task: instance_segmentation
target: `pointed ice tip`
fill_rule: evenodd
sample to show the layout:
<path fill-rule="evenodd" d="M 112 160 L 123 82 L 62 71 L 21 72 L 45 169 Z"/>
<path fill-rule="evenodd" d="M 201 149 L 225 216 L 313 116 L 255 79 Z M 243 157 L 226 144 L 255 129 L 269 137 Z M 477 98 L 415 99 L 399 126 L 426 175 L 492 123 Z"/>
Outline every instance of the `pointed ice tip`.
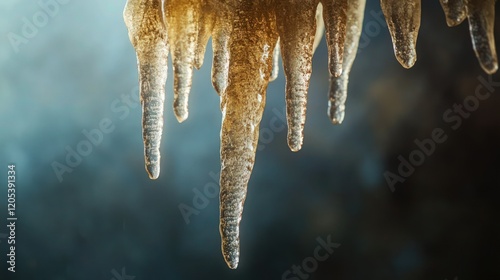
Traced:
<path fill-rule="evenodd" d="M 239 257 L 236 255 L 224 255 L 224 258 L 226 263 L 230 269 L 236 269 L 238 266 L 239 261 Z"/>
<path fill-rule="evenodd" d="M 345 114 L 344 109 L 341 109 L 336 107 L 334 108 L 330 108 L 328 112 L 328 115 L 332 124 L 336 125 L 340 125 L 343 122 Z"/>
<path fill-rule="evenodd" d="M 154 164 L 147 164 L 146 166 L 146 170 L 148 174 L 150 179 L 155 180 L 159 177 L 160 171 L 160 167 L 158 165 Z"/>
<path fill-rule="evenodd" d="M 493 62 L 493 63 L 487 65 L 483 64 L 481 65 L 483 69 L 487 74 L 491 75 L 497 72 L 498 68 L 498 64 L 497 62 Z"/>
<path fill-rule="evenodd" d="M 463 19 L 455 18 L 448 18 L 447 16 L 446 21 L 448 27 L 453 27 L 458 26 L 461 22 L 462 24 Z"/>
<path fill-rule="evenodd" d="M 417 58 L 416 54 L 406 55 L 401 54 L 397 55 L 397 57 L 398 62 L 405 68 L 408 69 L 412 67 L 413 67 L 416 62 Z"/>
<path fill-rule="evenodd" d="M 301 150 L 301 145 L 293 146 L 291 146 L 289 145 L 290 150 L 293 152 L 297 152 Z"/>
<path fill-rule="evenodd" d="M 342 123 L 343 119 L 344 118 L 332 118 L 331 120 L 332 124 L 336 125 L 340 125 Z"/>
<path fill-rule="evenodd" d="M 187 109 L 181 108 L 174 108 L 174 111 L 177 121 L 180 123 L 184 122 L 188 117 L 188 113 Z"/>
<path fill-rule="evenodd" d="M 300 151 L 302 147 L 302 143 L 290 140 L 289 139 L 288 144 L 289 147 L 292 152 L 296 152 Z"/>

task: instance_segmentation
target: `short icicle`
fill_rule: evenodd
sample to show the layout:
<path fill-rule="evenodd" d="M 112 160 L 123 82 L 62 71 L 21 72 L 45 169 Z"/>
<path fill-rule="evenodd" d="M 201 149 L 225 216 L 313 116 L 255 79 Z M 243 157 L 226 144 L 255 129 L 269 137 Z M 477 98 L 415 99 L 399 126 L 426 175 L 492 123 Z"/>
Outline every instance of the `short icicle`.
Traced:
<path fill-rule="evenodd" d="M 356 56 L 362 29 L 366 0 L 349 0 L 349 5 L 347 19 L 347 33 L 344 48 L 344 57 L 342 74 L 338 77 L 330 76 L 330 83 L 328 109 L 328 116 L 333 124 L 341 124 L 345 115 L 345 105 L 347 97 L 349 76 L 351 68 Z"/>
<path fill-rule="evenodd" d="M 326 40 L 328 49 L 329 63 L 329 71 L 331 75 L 338 77 L 342 71 L 344 41 L 345 41 L 346 30 L 347 10 L 348 0 L 321 0 L 323 11 L 323 16 L 326 32 Z"/>
<path fill-rule="evenodd" d="M 416 50 L 416 46 L 421 17 L 421 0 L 381 0 L 382 10 L 386 18 L 391 37 L 396 58 L 403 67 L 410 68 L 415 64 L 417 57 Z"/>
<path fill-rule="evenodd" d="M 292 0 L 287 2 L 278 2 L 276 8 L 276 18 L 278 31 L 280 38 L 283 64 L 286 80 L 286 106 L 288 129 L 288 145 L 291 150 L 296 152 L 302 148 L 304 132 L 303 134 L 306 117 L 307 96 L 312 69 L 312 61 L 316 31 L 316 12 L 318 4 L 318 0 Z"/>
<path fill-rule="evenodd" d="M 178 121 L 182 122 L 188 118 L 188 103 L 192 82 L 193 69 L 197 44 L 199 24 L 199 15 L 201 11 L 201 4 L 199 0 L 169 0 L 165 2 L 165 17 L 167 21 L 167 27 L 169 40 L 171 47 L 170 51 L 172 59 L 174 80 L 174 102 L 173 106 L 175 115 Z"/>
<path fill-rule="evenodd" d="M 212 78 L 212 84 L 218 95 L 221 95 L 227 86 L 229 63 L 229 54 L 228 45 L 232 27 L 231 23 L 233 19 L 234 12 L 231 6 L 227 4 L 217 6 L 217 15 L 215 18 L 212 36 L 213 59 L 211 72 Z"/>
<path fill-rule="evenodd" d="M 208 41 L 213 31 L 215 20 L 216 3 L 212 0 L 197 0 L 201 1 L 200 6 L 201 11 L 198 15 L 198 20 L 199 24 L 197 42 L 195 54 L 194 65 L 196 69 L 200 69 L 202 67 Z"/>
<path fill-rule="evenodd" d="M 445 13 L 447 25 L 450 27 L 456 26 L 463 22 L 467 15 L 466 14 L 466 8 L 465 1 L 467 0 L 440 0 L 441 5 Z"/>

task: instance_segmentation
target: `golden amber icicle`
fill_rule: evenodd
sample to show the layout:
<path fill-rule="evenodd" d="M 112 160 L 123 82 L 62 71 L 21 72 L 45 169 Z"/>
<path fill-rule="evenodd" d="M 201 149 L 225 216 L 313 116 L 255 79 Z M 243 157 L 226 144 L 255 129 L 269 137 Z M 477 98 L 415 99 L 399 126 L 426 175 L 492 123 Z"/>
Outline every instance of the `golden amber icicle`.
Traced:
<path fill-rule="evenodd" d="M 274 14 L 272 8 L 267 0 L 249 1 L 242 1 L 234 0 L 230 2 L 235 11 L 235 15 L 232 21 L 231 38 L 229 45 L 229 65 L 227 87 L 221 94 L 222 125 L 221 130 L 220 225 L 220 231 L 222 243 L 222 252 L 225 260 L 230 268 L 236 268 L 239 261 L 239 226 L 241 219 L 247 191 L 247 187 L 254 164 L 259 134 L 259 127 L 265 104 L 265 95 L 273 64 L 273 51 L 278 38 L 275 29 Z"/>
<path fill-rule="evenodd" d="M 466 17 L 466 10 L 465 1 L 467 0 L 440 0 L 441 5 L 445 13 L 447 25 L 450 27 L 456 26 L 463 22 Z"/>
<path fill-rule="evenodd" d="M 195 54 L 194 65 L 198 70 L 202 67 L 206 49 L 207 44 L 210 37 L 213 31 L 215 20 L 215 6 L 212 0 L 211 1 L 197 0 L 201 1 L 200 6 L 201 11 L 198 14 L 198 23 L 199 21 L 198 33 L 196 49 Z"/>
<path fill-rule="evenodd" d="M 316 30 L 316 17 L 317 1 L 313 0 L 294 0 L 287 2 L 278 2 L 276 8 L 276 16 L 278 32 L 281 39 L 281 46 L 283 63 L 286 80 L 286 99 L 288 131 L 288 142 L 289 148 L 293 151 L 300 151 L 303 141 L 303 133 L 306 117 L 307 96 L 312 69 L 312 60 Z"/>
<path fill-rule="evenodd" d="M 346 32 L 347 8 L 347 0 L 323 0 L 321 1 L 323 8 L 323 16 L 326 32 L 326 40 L 328 49 L 329 61 L 329 70 L 331 75 L 338 77 L 342 73 L 343 51 Z"/>
<path fill-rule="evenodd" d="M 212 65 L 212 85 L 219 96 L 226 89 L 227 75 L 229 64 L 229 57 L 228 44 L 230 37 L 232 25 L 231 24 L 233 17 L 233 12 L 229 5 L 220 4 L 222 5 L 218 5 L 217 17 L 215 19 L 212 35 L 213 60 Z"/>
<path fill-rule="evenodd" d="M 198 0 L 170 0 L 165 2 L 165 10 L 168 34 L 171 47 L 170 51 L 172 58 L 174 81 L 174 102 L 173 106 L 175 115 L 178 121 L 182 122 L 188 118 L 188 103 L 192 82 L 193 69 L 197 44 L 199 23 L 200 4 Z"/>
<path fill-rule="evenodd" d="M 382 10 L 385 16 L 392 39 L 395 55 L 401 65 L 406 68 L 410 68 L 415 64 L 417 57 L 416 50 L 416 46 L 421 17 L 421 0 L 381 0 Z"/>
<path fill-rule="evenodd" d="M 351 68 L 356 56 L 360 37 L 361 34 L 366 0 L 349 0 L 349 4 L 347 16 L 347 33 L 344 48 L 344 57 L 342 74 L 338 77 L 330 76 L 330 83 L 328 109 L 328 116 L 333 124 L 341 124 L 345 115 L 345 106 L 347 95 L 349 76 Z"/>

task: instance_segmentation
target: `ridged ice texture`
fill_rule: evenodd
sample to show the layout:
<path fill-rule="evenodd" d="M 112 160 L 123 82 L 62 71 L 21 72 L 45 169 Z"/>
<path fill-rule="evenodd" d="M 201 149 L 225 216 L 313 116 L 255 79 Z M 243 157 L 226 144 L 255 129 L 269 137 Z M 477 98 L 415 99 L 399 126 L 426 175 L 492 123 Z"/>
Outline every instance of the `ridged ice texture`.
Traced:
<path fill-rule="evenodd" d="M 195 62 L 199 25 L 199 19 L 201 11 L 201 0 L 169 0 L 165 2 L 165 16 L 168 28 L 168 35 L 170 42 L 170 52 L 173 64 L 174 86 L 174 102 L 173 106 L 175 115 L 178 121 L 182 122 L 188 118 L 188 103 L 189 95 L 192 83 L 193 67 Z"/>
<path fill-rule="evenodd" d="M 283 64 L 286 80 L 286 106 L 288 129 L 288 145 L 292 151 L 297 151 L 301 149 L 303 141 L 303 133 L 306 117 L 307 96 L 312 69 L 312 61 L 315 37 L 316 33 L 316 10 L 318 4 L 316 0 L 293 0 L 291 1 L 279 1 L 276 5 L 276 19 L 278 31 L 281 41 L 281 51 L 283 55 Z"/>
<path fill-rule="evenodd" d="M 163 125 L 164 94 L 168 68 L 167 61 L 169 48 L 168 44 L 166 27 L 163 20 L 162 5 L 161 0 L 129 0 L 124 11 L 124 19 L 129 32 L 129 36 L 133 46 L 136 50 L 137 55 L 140 89 L 140 97 L 143 114 L 142 118 L 143 136 L 145 155 L 145 167 L 151 179 L 157 179 L 160 172 L 160 147 Z"/>
<path fill-rule="evenodd" d="M 188 101 L 194 67 L 198 69 L 202 66 L 207 43 L 211 36 L 213 49 L 212 82 L 215 91 L 220 95 L 222 115 L 221 139 L 220 214 L 220 229 L 223 257 L 230 268 L 236 268 L 239 261 L 239 228 L 249 181 L 254 164 L 260 124 L 265 103 L 267 83 L 278 76 L 280 52 L 282 59 L 286 82 L 285 93 L 288 130 L 288 145 L 292 151 L 299 151 L 303 144 L 308 90 L 312 72 L 312 58 L 325 30 L 328 53 L 328 69 L 330 76 L 328 115 L 333 124 L 339 124 L 344 120 L 349 75 L 357 50 L 361 31 L 366 0 L 128 0 L 124 13 L 124 18 L 132 45 L 136 49 L 143 116 L 142 120 L 146 169 L 151 179 L 158 178 L 160 171 L 160 146 L 163 126 L 164 88 L 167 77 L 167 62 L 169 51 L 172 57 L 174 80 L 174 112 L 180 123 L 188 117 Z M 491 74 L 497 71 L 498 65 L 493 33 L 495 0 L 439 0 L 445 13 L 447 26 L 455 26 L 468 18 L 473 46 L 480 64 L 487 73 Z M 381 0 L 382 9 L 387 21 L 397 60 L 407 69 L 416 63 L 416 45 L 420 24 L 421 0 Z"/>
<path fill-rule="evenodd" d="M 421 4 L 420 0 L 381 0 L 382 10 L 385 16 L 392 39 L 395 54 L 397 59 L 402 66 L 406 68 L 410 68 L 415 64 L 417 57 L 416 50 L 416 46 L 421 17 Z"/>
<path fill-rule="evenodd" d="M 338 78 L 330 74 L 330 82 L 328 108 L 328 116 L 333 124 L 341 124 L 345 115 L 345 106 L 347 95 L 349 75 L 351 68 L 356 56 L 362 29 L 366 0 L 349 0 L 348 4 L 347 19 L 347 26 L 346 37 L 344 47 L 344 58 L 342 66 L 342 73 Z"/>
<path fill-rule="evenodd" d="M 229 66 L 229 61 L 228 44 L 232 26 L 232 21 L 234 16 L 234 12 L 230 5 L 218 5 L 216 10 L 211 11 L 214 18 L 214 30 L 212 36 L 213 57 L 212 74 L 212 84 L 214 88 L 219 96 L 224 91 L 227 85 L 227 78 Z"/>
<path fill-rule="evenodd" d="M 275 16 L 267 0 L 258 0 L 250 1 L 234 0 L 229 1 L 234 9 L 234 17 L 231 23 L 231 39 L 228 45 L 229 69 L 228 74 L 227 87 L 221 94 L 222 126 L 221 131 L 220 218 L 220 230 L 222 241 L 222 250 L 224 258 L 230 268 L 236 268 L 239 261 L 239 227 L 249 179 L 254 165 L 259 133 L 259 126 L 265 105 L 266 91 L 273 65 L 273 53 L 278 38 L 275 25 Z"/>
<path fill-rule="evenodd" d="M 202 2 L 198 6 L 200 10 L 197 14 L 199 23 L 198 26 L 198 30 L 194 63 L 194 66 L 198 69 L 202 68 L 206 47 L 209 39 L 212 33 L 214 27 L 215 21 L 215 14 L 214 12 L 217 7 L 213 0 L 200 1 Z"/>
<path fill-rule="evenodd" d="M 336 77 L 340 76 L 342 69 L 344 44 L 346 33 L 347 10 L 348 0 L 321 0 L 323 7 L 323 16 L 326 32 L 326 37 L 329 59 L 329 68 L 330 74 Z"/>

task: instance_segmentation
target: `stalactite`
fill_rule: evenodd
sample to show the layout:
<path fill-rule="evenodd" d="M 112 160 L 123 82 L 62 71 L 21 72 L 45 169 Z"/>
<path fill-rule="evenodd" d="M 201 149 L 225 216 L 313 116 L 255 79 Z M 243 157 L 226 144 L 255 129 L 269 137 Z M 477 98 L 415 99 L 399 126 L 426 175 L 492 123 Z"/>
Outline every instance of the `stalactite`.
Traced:
<path fill-rule="evenodd" d="M 312 70 L 312 58 L 325 29 L 328 54 L 328 68 L 330 79 L 328 115 L 333 124 L 339 124 L 343 121 L 349 76 L 356 54 L 361 31 L 366 0 L 142 0 L 128 0 L 124 12 L 124 18 L 132 45 L 136 49 L 143 117 L 142 121 L 146 169 L 151 179 L 157 179 L 160 173 L 160 148 L 163 126 L 163 112 L 168 53 L 172 57 L 174 81 L 174 113 L 180 123 L 188 117 L 188 99 L 191 88 L 193 68 L 202 68 L 207 42 L 211 36 L 213 50 L 212 83 L 215 90 L 220 96 L 220 108 L 222 112 L 221 142 L 220 209 L 220 229 L 223 257 L 230 268 L 236 268 L 239 261 L 239 224 L 241 220 L 249 181 L 254 164 L 260 124 L 265 105 L 267 84 L 278 77 L 280 52 L 286 81 L 285 91 L 288 131 L 288 145 L 292 151 L 299 151 L 303 144 L 308 91 Z M 455 26 L 468 19 L 474 51 L 484 71 L 491 74 L 497 71 L 498 65 L 493 33 L 495 0 L 439 0 L 445 13 L 447 26 Z M 381 6 L 387 22 L 397 60 L 407 69 L 416 63 L 416 45 L 420 24 L 421 0 L 381 0 Z"/>

